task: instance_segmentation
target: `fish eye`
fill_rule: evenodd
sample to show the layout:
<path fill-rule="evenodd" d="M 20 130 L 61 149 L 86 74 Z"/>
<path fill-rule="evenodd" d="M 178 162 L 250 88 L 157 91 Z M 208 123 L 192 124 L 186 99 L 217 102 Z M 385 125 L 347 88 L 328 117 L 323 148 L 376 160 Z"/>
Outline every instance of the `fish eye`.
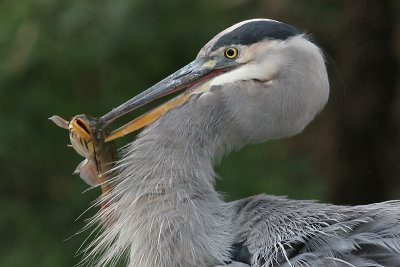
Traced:
<path fill-rule="evenodd" d="M 230 47 L 226 49 L 224 53 L 225 57 L 229 59 L 231 59 L 236 58 L 238 54 L 238 50 L 236 48 Z"/>

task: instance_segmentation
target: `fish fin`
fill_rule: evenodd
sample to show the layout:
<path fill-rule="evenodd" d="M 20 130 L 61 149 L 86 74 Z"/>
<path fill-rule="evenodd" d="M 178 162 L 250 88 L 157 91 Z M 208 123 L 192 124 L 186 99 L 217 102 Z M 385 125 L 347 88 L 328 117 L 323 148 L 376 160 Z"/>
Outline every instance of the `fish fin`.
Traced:
<path fill-rule="evenodd" d="M 91 186 L 95 186 L 99 185 L 99 183 L 97 175 L 97 170 L 96 166 L 93 161 L 86 158 L 86 159 L 81 162 L 77 167 L 73 174 L 79 174 L 79 175 L 87 184 Z"/>
<path fill-rule="evenodd" d="M 69 128 L 69 122 L 60 117 L 60 116 L 55 115 L 51 117 L 50 116 L 49 120 L 53 121 L 56 125 L 60 127 L 68 130 Z"/>

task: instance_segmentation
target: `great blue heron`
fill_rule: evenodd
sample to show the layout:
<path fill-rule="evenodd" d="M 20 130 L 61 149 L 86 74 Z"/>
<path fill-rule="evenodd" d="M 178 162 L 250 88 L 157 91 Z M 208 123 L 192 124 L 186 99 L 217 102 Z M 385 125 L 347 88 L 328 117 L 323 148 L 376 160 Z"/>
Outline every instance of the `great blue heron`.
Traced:
<path fill-rule="evenodd" d="M 143 126 L 148 125 L 124 151 L 122 158 L 115 167 L 114 186 L 107 196 L 107 205 L 94 220 L 112 218 L 92 244 L 92 248 L 86 256 L 90 259 L 101 253 L 96 265 L 112 265 L 121 257 L 127 257 L 128 265 L 149 267 L 170 266 L 208 266 L 241 264 L 255 266 L 400 266 L 400 201 L 392 201 L 362 206 L 351 207 L 292 200 L 282 197 L 259 195 L 227 203 L 214 189 L 214 164 L 225 153 L 250 143 L 258 143 L 294 135 L 302 131 L 325 105 L 329 94 L 329 83 L 323 55 L 320 48 L 305 34 L 290 25 L 267 19 L 255 19 L 238 23 L 217 35 L 202 48 L 194 61 L 104 116 L 100 119 L 109 122 L 131 110 L 156 98 L 186 88 L 182 94 L 111 134 L 106 141 L 113 139 Z"/>

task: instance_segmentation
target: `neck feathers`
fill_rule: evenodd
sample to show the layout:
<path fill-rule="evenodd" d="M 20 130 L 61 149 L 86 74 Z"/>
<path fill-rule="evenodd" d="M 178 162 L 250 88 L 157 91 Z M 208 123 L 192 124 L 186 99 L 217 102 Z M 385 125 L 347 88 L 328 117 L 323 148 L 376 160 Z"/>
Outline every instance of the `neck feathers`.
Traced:
<path fill-rule="evenodd" d="M 103 212 L 103 216 L 112 217 L 112 223 L 105 227 L 104 231 L 93 243 L 95 253 L 102 250 L 106 251 L 99 264 L 109 263 L 127 251 L 129 255 L 129 266 L 204 266 L 221 264 L 229 259 L 230 247 L 232 240 L 230 212 L 214 188 L 214 177 L 213 162 L 225 145 L 221 142 L 223 133 L 223 126 L 217 123 L 209 124 L 221 110 L 210 109 L 187 103 L 167 113 L 148 127 L 139 135 L 138 139 L 126 148 L 124 158 L 117 164 L 115 180 L 117 184 L 107 197 L 111 204 Z M 193 96 L 188 102 L 194 101 L 199 96 Z"/>

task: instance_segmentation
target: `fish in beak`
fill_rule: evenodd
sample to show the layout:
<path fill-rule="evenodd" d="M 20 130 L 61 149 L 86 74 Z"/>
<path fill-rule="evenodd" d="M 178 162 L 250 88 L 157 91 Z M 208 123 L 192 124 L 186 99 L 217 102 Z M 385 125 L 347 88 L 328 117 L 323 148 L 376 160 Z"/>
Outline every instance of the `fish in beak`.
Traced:
<path fill-rule="evenodd" d="M 55 115 L 49 118 L 52 121 L 59 127 L 69 130 L 69 134 L 71 145 L 77 153 L 85 158 L 78 166 L 73 174 L 79 174 L 82 179 L 91 186 L 101 185 L 104 194 L 111 187 L 109 182 L 107 181 L 111 179 L 111 170 L 117 160 L 117 150 L 114 142 L 105 143 L 104 139 L 109 133 L 107 126 L 97 118 L 82 114 L 75 116 L 68 122 L 59 116 Z"/>
<path fill-rule="evenodd" d="M 199 58 L 164 79 L 123 104 L 114 109 L 100 118 L 108 124 L 112 123 L 115 119 L 135 109 L 156 99 L 184 89 L 181 94 L 160 106 L 153 109 L 121 127 L 113 132 L 105 138 L 105 143 L 123 136 L 131 132 L 139 129 L 149 124 L 169 110 L 181 104 L 187 100 L 191 94 L 208 91 L 211 86 L 206 86 L 211 79 L 234 68 L 240 64 L 234 61 L 220 61 L 216 55 L 215 57 Z"/>
<path fill-rule="evenodd" d="M 102 193 L 103 201 L 100 203 L 104 212 L 112 201 L 107 200 L 106 196 L 110 189 L 115 185 L 112 179 L 112 171 L 117 159 L 116 147 L 112 140 L 144 127 L 158 118 L 170 109 L 184 103 L 189 97 L 193 93 L 205 92 L 209 90 L 211 81 L 213 78 L 230 70 L 239 65 L 233 61 L 229 62 L 218 63 L 217 57 L 211 57 L 207 58 L 199 58 L 133 98 L 100 118 L 92 117 L 84 114 L 75 116 L 69 122 L 58 116 L 53 116 L 49 119 L 62 128 L 69 130 L 71 145 L 79 155 L 85 157 L 85 160 L 79 164 L 75 172 L 85 181 L 92 186 L 100 185 L 102 189 Z M 116 130 L 110 133 L 109 126 L 115 119 L 153 100 L 180 90 L 184 90 L 181 94 L 144 114 Z M 102 214 L 102 220 L 104 225 L 110 225 L 113 221 L 111 212 L 107 211 Z"/>

